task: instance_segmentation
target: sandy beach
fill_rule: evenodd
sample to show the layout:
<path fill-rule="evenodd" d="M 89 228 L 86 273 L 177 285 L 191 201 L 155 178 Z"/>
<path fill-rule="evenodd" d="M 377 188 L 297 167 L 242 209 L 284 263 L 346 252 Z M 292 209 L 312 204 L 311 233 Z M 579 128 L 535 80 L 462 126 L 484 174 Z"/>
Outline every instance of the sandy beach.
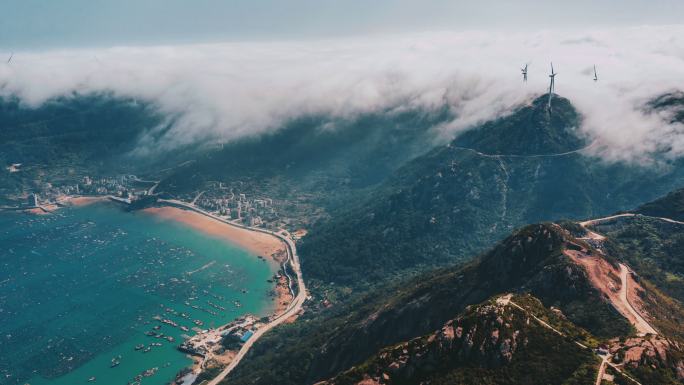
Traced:
<path fill-rule="evenodd" d="M 286 245 L 279 239 L 271 235 L 245 229 L 225 223 L 193 211 L 170 206 L 145 208 L 143 212 L 153 215 L 164 220 L 170 220 L 185 224 L 206 234 L 222 238 L 258 256 L 264 257 L 267 262 L 272 264 L 275 270 L 280 269 L 281 264 L 285 262 L 287 257 Z M 272 292 L 273 302 L 273 314 L 280 314 L 286 311 L 293 299 L 288 287 L 288 282 L 283 274 L 276 282 Z"/>
<path fill-rule="evenodd" d="M 63 203 L 75 206 L 83 206 L 91 204 L 108 200 L 108 198 L 104 196 L 81 196 L 77 197 L 70 197 L 66 200 Z"/>
<path fill-rule="evenodd" d="M 279 257 L 281 253 L 285 251 L 285 245 L 277 238 L 268 234 L 252 231 L 227 224 L 196 212 L 175 207 L 165 206 L 167 207 L 155 207 L 144 209 L 143 212 L 153 215 L 163 219 L 176 221 L 187 225 L 206 234 L 222 238 L 256 255 L 265 257 L 267 261 L 280 264 Z"/>

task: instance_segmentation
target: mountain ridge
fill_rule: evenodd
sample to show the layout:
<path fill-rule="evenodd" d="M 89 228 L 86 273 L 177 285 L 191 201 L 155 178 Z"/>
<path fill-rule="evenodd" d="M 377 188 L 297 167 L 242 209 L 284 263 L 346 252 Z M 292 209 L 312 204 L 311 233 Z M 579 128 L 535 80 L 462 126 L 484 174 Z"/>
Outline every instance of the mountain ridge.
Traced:
<path fill-rule="evenodd" d="M 311 280 L 353 288 L 364 288 L 385 277 L 415 272 L 463 260 L 488 248 L 517 226 L 551 220 L 587 218 L 633 208 L 684 184 L 684 161 L 678 161 L 666 170 L 659 171 L 618 163 L 607 163 L 576 150 L 586 144 L 582 138 L 576 136 L 564 146 L 551 146 L 564 153 L 560 156 L 509 156 L 481 153 L 477 150 L 457 145 L 468 143 L 459 138 L 412 160 L 392 174 L 386 181 L 369 193 L 366 199 L 351 203 L 331 213 L 331 217 L 313 227 L 300 247 L 304 272 Z M 490 139 L 491 146 L 485 141 L 495 129 L 512 133 L 511 127 L 525 132 L 529 116 L 557 115 L 562 125 L 552 130 L 565 132 L 553 138 L 566 138 L 580 118 L 567 100 L 557 97 L 550 113 L 541 97 L 511 115 L 493 121 L 465 133 L 470 143 L 485 143 L 480 149 L 506 145 L 509 140 Z M 541 149 L 535 144 L 527 153 L 548 152 L 548 148 Z M 512 145 L 516 147 L 527 139 L 522 134 Z"/>

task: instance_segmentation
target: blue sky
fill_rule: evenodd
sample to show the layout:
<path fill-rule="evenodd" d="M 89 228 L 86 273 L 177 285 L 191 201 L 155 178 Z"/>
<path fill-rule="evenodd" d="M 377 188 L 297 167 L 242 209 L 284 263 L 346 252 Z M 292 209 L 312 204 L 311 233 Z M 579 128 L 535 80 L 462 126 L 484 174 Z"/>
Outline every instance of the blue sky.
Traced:
<path fill-rule="evenodd" d="M 1 0 L 0 5 L 0 50 L 12 50 L 72 47 L 98 47 L 102 46 L 219 41 L 320 39 L 329 37 L 406 33 L 441 30 L 504 29 L 529 30 L 553 28 L 667 24 L 680 23 L 684 8 L 684 0 L 469 0 L 229 0 Z"/>

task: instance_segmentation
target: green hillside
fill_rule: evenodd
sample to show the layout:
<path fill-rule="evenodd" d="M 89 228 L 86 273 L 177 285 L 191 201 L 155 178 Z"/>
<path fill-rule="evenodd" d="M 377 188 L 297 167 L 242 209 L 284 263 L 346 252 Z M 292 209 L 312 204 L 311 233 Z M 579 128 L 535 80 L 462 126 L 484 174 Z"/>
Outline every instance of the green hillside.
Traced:
<path fill-rule="evenodd" d="M 601 338 L 608 338 L 629 335 L 632 329 L 623 317 L 588 283 L 585 271 L 562 254 L 562 250 L 575 241 L 568 232 L 555 224 L 529 225 L 514 233 L 490 251 L 466 266 L 433 271 L 410 280 L 403 280 L 372 291 L 347 304 L 340 304 L 321 314 L 309 313 L 295 324 L 286 326 L 264 337 L 251 351 L 248 358 L 225 383 L 232 384 L 306 384 L 332 377 L 339 372 L 361 363 L 380 349 L 432 332 L 473 304 L 480 303 L 497 294 L 511 292 L 529 293 L 540 299 L 545 306 L 559 308 L 568 320 Z"/>
<path fill-rule="evenodd" d="M 273 197 L 289 198 L 298 194 L 313 194 L 320 205 L 329 205 L 337 198 L 344 198 L 345 194 L 376 185 L 407 161 L 433 148 L 437 133 L 433 129 L 450 117 L 446 110 L 428 111 L 417 109 L 395 111 L 389 110 L 348 118 L 331 118 L 323 116 L 310 116 L 292 120 L 277 130 L 254 137 L 248 137 L 225 143 L 165 178 L 158 189 L 174 195 L 186 194 L 202 190 L 209 181 L 240 181 L 257 184 Z"/>
<path fill-rule="evenodd" d="M 679 161 L 666 168 L 654 169 L 619 163 L 608 163 L 580 152 L 569 152 L 583 147 L 584 140 L 576 136 L 576 127 L 582 119 L 567 100 L 556 97 L 551 111 L 547 110 L 543 96 L 510 115 L 473 129 L 446 146 L 441 146 L 413 160 L 398 170 L 364 199 L 334 211 L 330 220 L 313 228 L 300 247 L 305 273 L 310 280 L 354 288 L 368 286 L 389 277 L 465 260 L 495 243 L 514 228 L 529 223 L 566 218 L 586 218 L 632 208 L 684 184 L 684 163 Z"/>
<path fill-rule="evenodd" d="M 35 108 L 28 106 L 13 98 L 0 100 L 0 166 L 0 193 L 5 194 L 16 191 L 43 181 L 52 183 L 79 178 L 90 173 L 139 171 L 152 160 L 132 156 L 132 152 L 138 148 L 140 138 L 145 134 L 157 129 L 163 129 L 163 121 L 155 109 L 147 104 L 103 94 L 99 95 L 75 95 L 53 99 Z M 21 163 L 21 172 L 9 173 L 5 166 Z"/>

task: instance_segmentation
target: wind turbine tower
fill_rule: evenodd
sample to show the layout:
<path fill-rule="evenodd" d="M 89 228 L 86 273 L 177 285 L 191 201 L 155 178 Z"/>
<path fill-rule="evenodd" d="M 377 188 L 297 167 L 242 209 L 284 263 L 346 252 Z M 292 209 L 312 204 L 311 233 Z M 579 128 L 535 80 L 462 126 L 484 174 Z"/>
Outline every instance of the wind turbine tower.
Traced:
<path fill-rule="evenodd" d="M 526 64 L 524 68 L 521 69 L 521 70 L 523 77 L 523 82 L 526 83 L 528 79 L 528 64 Z"/>
<path fill-rule="evenodd" d="M 549 75 L 550 79 L 549 96 L 548 104 L 549 110 L 551 107 L 551 102 L 552 98 L 555 88 L 555 76 L 558 74 L 554 72 L 553 63 L 551 63 L 551 74 Z"/>
<path fill-rule="evenodd" d="M 593 79 L 595 82 L 598 81 L 597 73 L 596 69 L 596 65 L 594 65 L 594 79 Z"/>

